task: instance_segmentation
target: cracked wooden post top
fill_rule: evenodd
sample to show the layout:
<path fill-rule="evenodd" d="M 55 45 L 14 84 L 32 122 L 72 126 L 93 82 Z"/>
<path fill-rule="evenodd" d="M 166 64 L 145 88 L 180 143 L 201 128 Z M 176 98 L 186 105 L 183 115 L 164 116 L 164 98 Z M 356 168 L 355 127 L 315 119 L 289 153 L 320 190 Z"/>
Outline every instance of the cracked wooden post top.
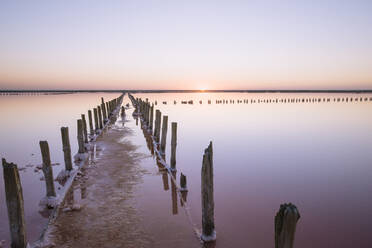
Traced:
<path fill-rule="evenodd" d="M 281 204 L 280 208 L 275 217 L 275 248 L 293 248 L 294 239 L 295 235 L 297 221 L 299 220 L 300 216 L 299 212 L 296 206 L 291 203 L 286 204 Z"/>

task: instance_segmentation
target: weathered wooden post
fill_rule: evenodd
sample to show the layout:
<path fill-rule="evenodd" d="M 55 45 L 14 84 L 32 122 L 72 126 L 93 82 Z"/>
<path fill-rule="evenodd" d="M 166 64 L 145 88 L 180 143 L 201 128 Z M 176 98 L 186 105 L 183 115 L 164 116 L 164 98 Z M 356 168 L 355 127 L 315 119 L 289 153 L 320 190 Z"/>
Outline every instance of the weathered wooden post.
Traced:
<path fill-rule="evenodd" d="M 155 140 L 158 144 L 160 140 L 160 130 L 161 114 L 160 110 L 156 110 L 155 128 L 154 133 Z"/>
<path fill-rule="evenodd" d="M 109 109 L 109 102 L 106 102 L 106 109 L 108 113 L 107 114 L 107 118 L 109 118 L 111 113 Z"/>
<path fill-rule="evenodd" d="M 77 132 L 78 146 L 79 148 L 78 153 L 81 154 L 85 153 L 84 140 L 83 135 L 84 137 L 83 132 L 83 124 L 81 119 L 78 119 L 77 122 Z"/>
<path fill-rule="evenodd" d="M 11 163 L 7 163 L 3 157 L 2 161 L 3 169 L 3 173 L 5 188 L 5 195 L 8 214 L 9 225 L 11 238 L 11 248 L 26 248 L 27 246 L 26 227 L 25 223 L 24 210 L 24 204 L 22 187 L 17 166 L 16 164 Z"/>
<path fill-rule="evenodd" d="M 293 246 L 295 235 L 297 221 L 299 220 L 300 216 L 296 206 L 290 203 L 288 204 L 281 204 L 280 208 L 275 217 L 275 248 L 293 248 Z"/>
<path fill-rule="evenodd" d="M 99 131 L 98 117 L 98 113 L 97 108 L 94 108 L 94 114 L 95 128 L 95 132 L 98 133 Z"/>
<path fill-rule="evenodd" d="M 67 171 L 71 171 L 72 169 L 72 164 L 71 149 L 70 144 L 68 127 L 61 127 L 62 144 L 63 148 L 65 165 L 65 170 Z"/>
<path fill-rule="evenodd" d="M 90 135 L 93 135 L 94 133 L 94 131 L 92 119 L 92 111 L 90 110 L 88 110 L 89 125 L 90 129 Z"/>
<path fill-rule="evenodd" d="M 150 114 L 149 129 L 152 134 L 153 129 L 153 125 L 154 109 L 154 105 L 152 104 L 150 108 Z"/>
<path fill-rule="evenodd" d="M 101 107 L 103 114 L 103 118 L 105 124 L 107 120 L 107 114 L 105 106 L 105 103 L 103 97 L 101 97 Z"/>
<path fill-rule="evenodd" d="M 168 125 L 168 116 L 163 116 L 162 130 L 161 145 L 161 151 L 164 155 L 165 154 L 166 144 L 167 133 Z"/>
<path fill-rule="evenodd" d="M 181 172 L 180 181 L 180 191 L 188 191 L 187 188 L 187 183 L 186 176 L 182 173 Z"/>
<path fill-rule="evenodd" d="M 177 124 L 176 122 L 172 122 L 171 127 L 171 135 L 172 133 L 171 140 L 171 150 L 170 165 L 172 170 L 176 170 L 176 155 L 177 137 Z M 182 176 L 182 173 L 181 174 Z"/>
<path fill-rule="evenodd" d="M 173 215 L 177 215 L 178 214 L 177 191 L 176 185 L 172 178 L 171 179 L 171 186 L 172 202 L 172 213 Z M 172 176 L 176 181 L 176 171 L 174 171 L 173 170 L 171 178 Z"/>
<path fill-rule="evenodd" d="M 39 143 L 41 151 L 43 164 L 42 170 L 44 174 L 45 181 L 47 194 L 46 193 L 47 198 L 52 197 L 56 197 L 56 194 L 54 184 L 53 171 L 51 166 L 50 153 L 48 143 L 47 141 L 40 141 Z"/>
<path fill-rule="evenodd" d="M 103 129 L 103 125 L 102 116 L 101 107 L 99 106 L 97 106 L 98 112 L 99 126 L 100 129 Z"/>
<path fill-rule="evenodd" d="M 121 108 L 121 116 L 125 116 L 125 109 L 123 105 Z"/>
<path fill-rule="evenodd" d="M 212 241 L 216 240 L 216 236 L 214 220 L 214 197 L 213 192 L 214 188 L 213 181 L 213 154 L 212 143 L 211 141 L 208 147 L 204 152 L 201 175 L 202 180 L 201 184 L 202 202 L 202 232 L 201 239 L 206 242 Z"/>
<path fill-rule="evenodd" d="M 87 130 L 87 123 L 85 117 L 85 115 L 83 114 L 81 114 L 83 127 L 84 141 L 84 143 L 88 143 L 89 142 Z"/>

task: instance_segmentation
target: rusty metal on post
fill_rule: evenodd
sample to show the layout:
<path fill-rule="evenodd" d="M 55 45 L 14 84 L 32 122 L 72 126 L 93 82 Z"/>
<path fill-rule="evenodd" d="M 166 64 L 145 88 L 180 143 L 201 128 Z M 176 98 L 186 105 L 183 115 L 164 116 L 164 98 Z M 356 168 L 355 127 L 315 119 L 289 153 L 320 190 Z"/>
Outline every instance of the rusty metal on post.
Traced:
<path fill-rule="evenodd" d="M 88 110 L 89 127 L 90 129 L 90 135 L 94 135 L 94 131 L 92 117 L 92 111 L 90 110 Z"/>
<path fill-rule="evenodd" d="M 294 241 L 296 228 L 297 223 L 300 217 L 299 211 L 298 211 L 296 206 L 290 203 L 288 204 L 281 204 L 280 208 L 275 217 L 275 248 L 293 248 Z"/>
<path fill-rule="evenodd" d="M 176 170 L 176 155 L 177 137 L 177 124 L 176 122 L 172 122 L 171 125 L 171 153 L 170 162 L 170 166 L 172 170 Z"/>
<path fill-rule="evenodd" d="M 7 163 L 3 157 L 2 161 L 3 169 L 3 173 L 5 188 L 5 195 L 7 208 L 11 240 L 11 247 L 20 248 L 26 248 L 27 246 L 26 228 L 24 212 L 24 204 L 22 187 L 17 166 L 16 164 L 11 163 Z"/>
<path fill-rule="evenodd" d="M 214 218 L 214 195 L 213 190 L 214 192 L 213 173 L 213 154 L 212 143 L 211 141 L 207 149 L 205 149 L 203 157 L 201 177 L 202 179 L 201 185 L 202 205 L 202 233 L 201 238 L 204 242 L 208 242 L 216 240 L 216 236 Z"/>
<path fill-rule="evenodd" d="M 85 117 L 85 115 L 83 114 L 81 114 L 83 126 L 84 142 L 84 143 L 88 143 L 89 142 L 87 130 L 87 123 Z"/>
<path fill-rule="evenodd" d="M 72 164 L 71 149 L 70 144 L 68 127 L 61 127 L 62 144 L 63 148 L 65 165 L 65 170 L 71 171 L 72 169 Z"/>
<path fill-rule="evenodd" d="M 167 132 L 168 126 L 168 116 L 163 116 L 162 131 L 161 141 L 161 145 L 160 149 L 163 154 L 165 153 L 166 145 Z"/>
<path fill-rule="evenodd" d="M 42 169 L 44 176 L 46 185 L 47 197 L 56 197 L 56 194 L 54 184 L 53 172 L 51 164 L 50 154 L 48 142 L 46 141 L 40 141 L 39 143 L 41 151 L 43 164 Z"/>

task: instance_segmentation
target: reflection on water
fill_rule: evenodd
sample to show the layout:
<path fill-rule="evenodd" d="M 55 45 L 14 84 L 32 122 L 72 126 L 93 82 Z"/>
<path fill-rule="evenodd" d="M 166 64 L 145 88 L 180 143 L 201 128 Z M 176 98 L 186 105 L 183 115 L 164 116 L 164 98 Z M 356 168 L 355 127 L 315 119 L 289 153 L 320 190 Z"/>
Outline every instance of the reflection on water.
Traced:
<path fill-rule="evenodd" d="M 100 103 L 102 96 L 106 101 L 118 96 L 118 94 L 108 94 L 104 93 L 92 94 L 83 94 L 30 95 L 12 95 L 0 96 L 0 113 L 2 125 L 0 131 L 0 156 L 17 164 L 20 169 L 20 174 L 23 190 L 25 215 L 26 219 L 27 235 L 28 239 L 32 242 L 36 240 L 39 236 L 46 223 L 49 216 L 50 210 L 46 209 L 39 209 L 39 201 L 45 194 L 45 182 L 41 181 L 42 173 L 38 168 L 41 164 L 41 158 L 40 149 L 38 144 L 40 140 L 47 140 L 50 147 L 50 153 L 53 167 L 53 174 L 56 175 L 64 168 L 63 152 L 60 129 L 63 125 L 69 127 L 71 148 L 72 156 L 77 152 L 77 135 L 76 120 L 81 118 L 81 114 L 87 114 L 87 111 Z M 5 247 L 9 246 L 9 229 L 4 190 L 4 183 L 0 182 L 0 240 L 6 240 Z M 58 193 L 64 183 L 54 182 Z M 3 181 L 3 171 L 1 168 L 0 173 L 0 181 Z"/>
<path fill-rule="evenodd" d="M 213 139 L 215 146 L 215 198 L 217 243 L 205 245 L 211 247 L 239 247 L 243 245 L 255 247 L 272 247 L 274 243 L 274 216 L 280 204 L 292 201 L 303 215 L 297 226 L 295 247 L 372 247 L 372 239 L 369 234 L 372 227 L 372 197 L 372 166 L 372 118 L 370 114 L 372 95 L 350 94 L 242 94 L 238 93 L 224 94 L 136 94 L 135 97 L 148 98 L 150 102 L 157 103 L 155 109 L 161 110 L 162 114 L 169 116 L 169 122 L 178 122 L 177 168 L 187 176 L 189 192 L 180 195 L 188 200 L 188 206 L 195 221 L 201 221 L 200 182 L 200 173 L 202 153 L 206 143 Z M 171 154 L 169 141 L 165 154 Z M 172 184 L 172 214 L 174 205 Z M 171 138 L 169 132 L 167 139 Z"/>

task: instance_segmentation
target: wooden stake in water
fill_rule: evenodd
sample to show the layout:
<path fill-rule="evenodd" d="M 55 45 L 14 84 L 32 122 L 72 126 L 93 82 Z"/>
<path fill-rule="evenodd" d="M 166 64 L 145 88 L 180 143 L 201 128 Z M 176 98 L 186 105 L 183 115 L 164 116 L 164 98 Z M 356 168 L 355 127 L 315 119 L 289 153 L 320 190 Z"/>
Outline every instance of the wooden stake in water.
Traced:
<path fill-rule="evenodd" d="M 213 241 L 216 239 L 216 236 L 214 220 L 214 197 L 213 190 L 214 186 L 213 181 L 213 154 L 212 143 L 211 141 L 208 147 L 204 152 L 201 176 L 202 180 L 201 184 L 202 204 L 202 232 L 201 239 L 206 242 Z"/>
<path fill-rule="evenodd" d="M 77 134 L 78 144 L 79 148 L 78 153 L 85 153 L 84 141 L 83 128 L 83 123 L 81 119 L 78 119 L 77 122 Z"/>
<path fill-rule="evenodd" d="M 84 139 L 84 143 L 88 143 L 89 141 L 87 131 L 87 123 L 85 117 L 85 115 L 83 114 L 81 115 L 82 119 L 83 129 Z"/>
<path fill-rule="evenodd" d="M 71 149 L 70 144 L 68 127 L 61 127 L 62 144 L 63 148 L 65 165 L 65 170 L 69 170 L 68 171 L 72 170 L 72 164 Z"/>
<path fill-rule="evenodd" d="M 177 124 L 176 122 L 172 122 L 171 127 L 171 135 L 172 133 L 171 140 L 171 150 L 170 165 L 172 170 L 175 170 L 176 168 L 176 155 L 177 137 Z"/>
<path fill-rule="evenodd" d="M 181 172 L 180 181 L 180 191 L 187 191 L 187 183 L 186 176 L 182 173 Z"/>
<path fill-rule="evenodd" d="M 155 140 L 158 144 L 160 140 L 160 130 L 161 118 L 161 114 L 160 110 L 156 110 L 155 128 L 154 134 Z"/>
<path fill-rule="evenodd" d="M 149 127 L 151 133 L 153 130 L 153 125 L 154 111 L 154 106 L 152 103 L 152 106 L 150 108 L 150 118 Z"/>
<path fill-rule="evenodd" d="M 90 129 L 90 135 L 93 135 L 94 133 L 94 131 L 92 119 L 92 111 L 90 110 L 88 110 L 89 125 Z"/>
<path fill-rule="evenodd" d="M 99 130 L 98 117 L 98 113 L 97 108 L 94 108 L 94 115 L 95 127 L 95 131 L 97 134 Z"/>
<path fill-rule="evenodd" d="M 47 141 L 40 141 L 39 143 L 41 151 L 43 164 L 42 171 L 43 171 L 46 185 L 47 197 L 56 197 L 56 194 L 54 184 L 53 172 L 51 164 L 49 147 Z"/>
<path fill-rule="evenodd" d="M 26 229 L 24 213 L 24 204 L 22 187 L 17 166 L 16 164 L 11 163 L 7 163 L 3 157 L 2 161 L 3 169 L 3 173 L 5 188 L 5 194 L 6 202 L 8 213 L 9 224 L 11 239 L 11 247 L 18 248 L 26 248 L 27 246 Z"/>
<path fill-rule="evenodd" d="M 275 248 L 293 248 L 293 246 L 295 235 L 297 221 L 299 220 L 300 216 L 296 206 L 290 203 L 288 204 L 281 204 L 280 208 L 275 217 Z"/>
<path fill-rule="evenodd" d="M 99 127 L 101 129 L 103 129 L 103 125 L 102 116 L 101 107 L 99 106 L 97 106 L 98 112 Z"/>
<path fill-rule="evenodd" d="M 167 134 L 168 122 L 168 116 L 163 116 L 162 130 L 161 145 L 161 152 L 164 153 L 165 153 L 166 143 Z"/>

